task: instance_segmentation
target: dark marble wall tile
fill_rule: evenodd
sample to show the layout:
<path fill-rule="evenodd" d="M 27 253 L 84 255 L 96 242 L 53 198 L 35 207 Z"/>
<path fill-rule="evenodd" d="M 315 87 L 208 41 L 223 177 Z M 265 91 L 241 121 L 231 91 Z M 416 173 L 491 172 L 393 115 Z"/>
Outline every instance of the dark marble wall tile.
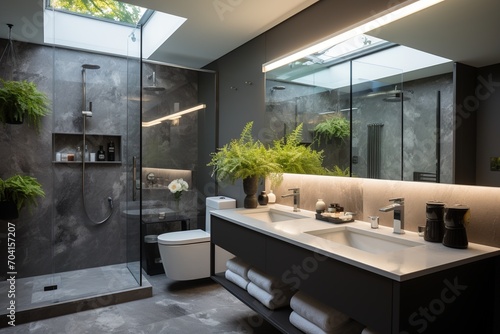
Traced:
<path fill-rule="evenodd" d="M 16 79 L 32 80 L 51 100 L 51 114 L 43 119 L 41 132 L 37 133 L 26 125 L 16 126 L 2 126 L 0 133 L 0 177 L 5 178 L 17 173 L 35 176 L 42 184 L 46 194 L 32 213 L 23 212 L 17 222 L 17 261 L 20 277 L 24 277 L 139 260 L 140 222 L 138 217 L 130 217 L 124 213 L 136 204 L 131 200 L 134 187 L 131 177 L 133 156 L 140 157 L 141 135 L 138 98 L 140 90 L 139 62 L 112 56 L 15 42 L 19 68 L 15 71 Z M 149 167 L 191 170 L 190 190 L 180 202 L 191 218 L 191 227 L 197 227 L 197 214 L 202 208 L 195 185 L 197 166 L 197 112 L 183 116 L 177 124 L 166 123 L 152 128 L 143 128 L 144 141 L 142 166 Z M 143 114 L 144 119 L 166 115 L 198 104 L 198 75 L 196 71 L 154 64 L 144 64 L 142 81 L 145 86 L 150 84 L 148 77 L 154 71 L 157 76 L 157 85 L 166 88 L 160 92 L 144 93 Z M 116 139 L 116 163 L 99 164 L 85 163 L 84 183 L 82 163 L 54 163 L 56 149 L 66 153 L 74 153 L 79 145 L 83 149 L 83 122 L 82 109 L 87 109 L 91 100 L 93 116 L 85 119 L 86 141 L 90 152 L 96 152 L 100 145 L 106 146 L 111 135 Z M 86 69 L 85 74 L 87 103 L 83 104 L 83 64 L 99 65 L 100 69 Z M 111 217 L 104 223 L 97 225 L 109 212 L 108 197 L 113 198 L 114 208 Z M 156 200 L 172 206 L 166 193 Z M 0 77 L 6 77 L 7 69 L 0 67 Z M 87 210 L 82 206 L 84 196 Z"/>
<path fill-rule="evenodd" d="M 82 163 L 54 163 L 53 132 L 74 134 L 70 142 L 83 133 L 82 104 L 82 64 L 88 63 L 100 65 L 100 70 L 87 70 L 87 100 L 93 102 L 94 117 L 87 119 L 87 133 L 118 135 L 124 146 L 129 140 L 127 136 L 127 60 L 123 58 L 21 43 L 16 43 L 18 62 L 17 79 L 25 79 L 35 82 L 40 90 L 46 93 L 52 102 L 50 115 L 44 118 L 41 132 L 37 134 L 25 124 L 18 126 L 8 125 L 3 127 L 0 136 L 0 154 L 3 158 L 0 167 L 0 176 L 5 178 L 17 173 L 35 176 L 42 184 L 46 194 L 45 198 L 39 201 L 39 207 L 31 213 L 23 212 L 17 222 L 17 263 L 20 276 L 30 276 L 126 262 L 126 247 L 131 246 L 126 241 L 126 224 L 120 214 L 120 203 L 126 201 L 125 187 L 128 170 L 125 164 L 120 163 L 103 165 L 85 164 L 85 190 L 82 185 Z M 100 136 L 88 137 L 89 150 L 95 153 L 104 138 Z M 101 225 L 94 225 L 108 214 L 108 197 L 112 198 L 115 205 L 110 219 Z M 76 147 L 66 145 L 64 136 L 57 139 L 56 147 L 65 147 L 66 152 L 76 151 Z M 83 210 L 82 196 L 85 197 L 90 220 Z M 139 141 L 137 129 L 135 141 Z"/>

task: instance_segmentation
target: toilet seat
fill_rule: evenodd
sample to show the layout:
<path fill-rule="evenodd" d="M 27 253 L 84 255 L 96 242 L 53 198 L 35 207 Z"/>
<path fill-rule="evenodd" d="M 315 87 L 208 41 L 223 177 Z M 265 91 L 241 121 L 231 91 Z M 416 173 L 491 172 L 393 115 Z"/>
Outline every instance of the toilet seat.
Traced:
<path fill-rule="evenodd" d="M 183 245 L 199 243 L 206 242 L 210 242 L 210 234 L 203 230 L 199 229 L 194 230 L 180 231 L 165 233 L 158 236 L 158 244 L 167 245 Z"/>

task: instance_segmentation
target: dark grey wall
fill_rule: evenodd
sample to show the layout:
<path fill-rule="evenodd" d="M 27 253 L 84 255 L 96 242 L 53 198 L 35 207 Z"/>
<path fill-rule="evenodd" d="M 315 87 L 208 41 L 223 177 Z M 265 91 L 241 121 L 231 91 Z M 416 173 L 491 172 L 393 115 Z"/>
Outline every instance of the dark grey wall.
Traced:
<path fill-rule="evenodd" d="M 219 132 L 218 141 L 219 147 L 227 143 L 230 139 L 238 137 L 245 124 L 250 121 L 254 121 L 254 137 L 265 136 L 271 124 L 266 123 L 265 113 L 265 76 L 262 72 L 262 64 L 292 52 L 321 39 L 388 8 L 389 2 L 381 0 L 368 1 L 364 0 L 347 1 L 333 0 L 324 0 L 318 2 L 296 15 L 208 65 L 207 68 L 218 71 L 219 77 Z M 236 198 L 238 206 L 242 206 L 244 197 L 242 190 L 241 179 L 234 185 L 220 185 L 219 193 Z"/>
<path fill-rule="evenodd" d="M 292 52 L 345 28 L 350 25 L 367 18 L 387 8 L 392 3 L 385 1 L 368 1 L 360 0 L 347 2 L 334 0 L 324 0 L 317 3 L 212 63 L 206 67 L 219 71 L 219 118 L 220 126 L 218 139 L 219 147 L 225 144 L 232 138 L 237 138 L 246 122 L 254 120 L 254 135 L 259 139 L 259 134 L 266 133 L 270 125 L 266 123 L 265 112 L 265 75 L 261 70 L 262 64 Z M 455 115 L 445 115 L 442 119 L 446 128 L 442 134 L 442 151 L 449 147 L 454 139 Z M 447 156 L 442 161 L 441 170 L 443 182 L 453 182 L 452 167 L 462 166 L 454 156 Z M 244 197 L 241 186 L 241 180 L 234 186 L 221 186 L 219 192 L 225 195 L 235 197 L 241 206 Z M 462 139 L 475 135 L 475 121 L 473 125 L 468 125 L 462 128 Z M 471 154 L 475 156 L 475 149 L 470 149 L 464 146 L 468 142 L 456 144 L 466 153 L 461 160 L 466 158 L 471 162 Z M 457 100 L 456 96 L 451 104 L 447 97 L 442 106 L 448 111 L 455 110 L 454 104 Z M 472 91 L 468 88 L 461 97 L 474 96 L 474 89 L 478 84 L 473 78 Z M 439 82 L 431 85 L 435 89 L 439 88 Z M 250 86 L 244 83 L 250 80 L 254 83 Z M 468 179 L 461 176 L 457 181 Z M 495 100 L 491 99 L 487 102 L 493 104 Z M 426 101 L 430 106 L 431 101 Z M 459 87 L 463 82 L 459 81 Z M 409 179 L 410 175 L 404 178 Z"/>
<path fill-rule="evenodd" d="M 490 171 L 490 157 L 500 157 L 500 64 L 490 66 L 486 67 L 480 69 L 478 74 L 475 93 L 471 99 L 478 103 L 477 122 L 477 134 L 476 167 L 476 183 L 479 185 L 500 186 L 500 171 Z"/>
<path fill-rule="evenodd" d="M 456 114 L 454 128 L 454 178 L 453 183 L 469 185 L 476 185 L 476 137 L 477 115 L 478 109 L 470 98 L 475 95 L 477 69 L 467 65 L 456 63 L 454 70 L 454 82 L 457 83 L 454 88 L 454 97 L 456 105 Z"/>
<path fill-rule="evenodd" d="M 35 176 L 42 184 L 47 196 L 31 214 L 27 211 L 22 212 L 17 222 L 16 240 L 18 273 L 22 277 L 125 262 L 126 256 L 126 226 L 123 222 L 120 213 L 126 202 L 125 189 L 127 167 L 123 163 L 101 165 L 86 164 L 85 196 L 89 213 L 93 221 L 103 220 L 108 211 L 108 196 L 113 198 L 115 207 L 111 218 L 104 224 L 96 226 L 85 215 L 82 203 L 82 164 L 54 163 L 53 133 L 68 133 L 72 135 L 54 137 L 54 145 L 67 153 L 75 152 L 81 142 L 80 138 L 72 140 L 83 132 L 82 109 L 82 63 L 101 65 L 100 70 L 87 70 L 87 101 L 93 101 L 93 117 L 87 119 L 87 133 L 97 134 L 87 138 L 90 152 L 95 152 L 99 146 L 108 144 L 100 134 L 115 135 L 126 145 L 127 140 L 127 60 L 122 58 L 15 42 L 18 60 L 17 79 L 25 79 L 35 82 L 41 91 L 45 92 L 52 102 L 51 115 L 44 118 L 42 131 L 39 135 L 25 124 L 2 126 L 0 141 L 0 154 L 2 161 L 0 168 L 0 177 L 6 178 L 18 173 Z M 123 148 L 116 141 L 118 151 L 122 154 Z"/>

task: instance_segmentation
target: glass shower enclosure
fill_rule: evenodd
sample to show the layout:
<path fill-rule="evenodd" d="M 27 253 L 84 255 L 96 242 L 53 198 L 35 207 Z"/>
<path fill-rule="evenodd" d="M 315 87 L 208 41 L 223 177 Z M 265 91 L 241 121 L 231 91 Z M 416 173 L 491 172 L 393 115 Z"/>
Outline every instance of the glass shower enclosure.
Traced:
<path fill-rule="evenodd" d="M 51 114 L 44 118 L 39 133 L 27 125 L 6 125 L 0 137 L 0 156 L 9 157 L 0 168 L 0 177 L 5 178 L 15 174 L 29 175 L 37 178 L 45 192 L 45 198 L 38 200 L 38 207 L 31 212 L 25 211 L 13 223 L 16 229 L 16 308 L 18 324 L 44 318 L 151 296 L 151 286 L 142 281 L 141 260 L 140 202 L 140 184 L 133 181 L 134 166 L 141 154 L 141 84 L 142 64 L 140 46 L 141 30 L 137 28 L 133 39 L 128 36 L 128 56 L 118 56 L 63 47 L 14 42 L 18 66 L 14 71 L 14 80 L 29 80 L 49 97 Z M 3 276 L 0 294 L 7 296 L 8 284 Z M 1 298 L 2 314 L 6 313 L 8 300 Z M 0 68 L 0 78 L 7 78 L 5 69 Z M 7 244 L 2 231 L 2 247 Z M 2 40 L 0 46 L 2 50 L 6 43 Z M 98 158 L 103 149 L 104 159 Z"/>

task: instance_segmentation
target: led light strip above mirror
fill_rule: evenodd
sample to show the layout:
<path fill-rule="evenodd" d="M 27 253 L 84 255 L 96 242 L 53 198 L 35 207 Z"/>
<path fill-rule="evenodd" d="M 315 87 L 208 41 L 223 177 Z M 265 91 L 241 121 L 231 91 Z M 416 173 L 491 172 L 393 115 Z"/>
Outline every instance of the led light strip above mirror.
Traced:
<path fill-rule="evenodd" d="M 319 52 L 356 36 L 363 34 L 410 15 L 432 6 L 445 0 L 417 0 L 412 2 L 408 1 L 393 7 L 354 25 L 342 30 L 334 35 L 322 40 L 315 44 L 276 60 L 266 63 L 261 67 L 264 73 L 288 64 L 292 62 L 314 53 Z"/>

